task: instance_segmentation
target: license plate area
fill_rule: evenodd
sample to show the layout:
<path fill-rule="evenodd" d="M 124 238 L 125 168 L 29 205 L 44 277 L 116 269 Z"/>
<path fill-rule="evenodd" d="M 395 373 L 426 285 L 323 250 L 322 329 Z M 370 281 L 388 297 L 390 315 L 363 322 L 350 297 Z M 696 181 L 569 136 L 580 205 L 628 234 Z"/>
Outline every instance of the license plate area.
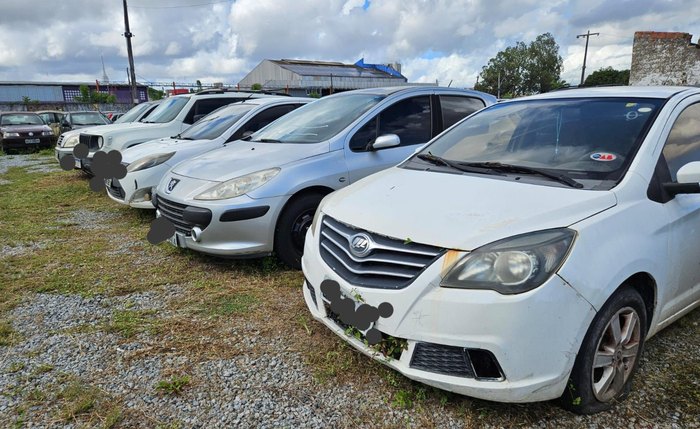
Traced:
<path fill-rule="evenodd" d="M 40 143 L 40 139 L 36 138 L 32 139 L 25 139 L 25 143 L 28 144 L 36 144 Z"/>
<path fill-rule="evenodd" d="M 187 247 L 185 243 L 185 237 L 181 234 L 177 232 L 168 240 L 173 246 L 175 246 L 181 248 L 185 248 Z"/>
<path fill-rule="evenodd" d="M 341 319 L 340 315 L 334 312 L 331 308 L 331 303 L 329 299 L 322 293 L 322 300 L 326 314 L 333 321 L 347 332 L 355 330 L 361 333 L 363 340 L 367 332 L 375 326 L 375 322 L 370 323 L 370 324 L 365 330 L 361 330 L 354 326 L 347 323 Z M 358 310 L 356 309 L 364 303 L 360 302 L 349 296 L 341 290 L 341 295 L 344 299 L 348 299 L 352 301 L 354 305 L 354 309 Z"/>
<path fill-rule="evenodd" d="M 75 164 L 74 164 L 76 169 L 81 169 L 82 167 L 82 160 L 78 158 L 75 158 Z"/>

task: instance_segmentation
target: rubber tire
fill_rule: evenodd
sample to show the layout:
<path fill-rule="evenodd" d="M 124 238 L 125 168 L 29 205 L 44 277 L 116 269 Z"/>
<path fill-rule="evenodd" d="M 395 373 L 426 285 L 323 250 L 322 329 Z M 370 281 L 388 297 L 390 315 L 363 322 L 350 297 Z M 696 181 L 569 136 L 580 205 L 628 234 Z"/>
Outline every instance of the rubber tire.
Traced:
<path fill-rule="evenodd" d="M 278 220 L 275 232 L 274 243 L 274 247 L 277 257 L 285 264 L 291 268 L 296 269 L 301 269 L 301 260 L 304 250 L 298 251 L 293 244 L 292 231 L 293 225 L 298 216 L 309 210 L 315 211 L 318 207 L 324 195 L 316 193 L 302 195 L 292 200 L 283 210 Z"/>
<path fill-rule="evenodd" d="M 630 392 L 632 381 L 639 366 L 643 352 L 644 342 L 647 332 L 647 317 L 645 304 L 639 293 L 632 286 L 626 285 L 617 290 L 605 304 L 594 318 L 587 332 L 575 361 L 568 383 L 560 400 L 562 407 L 577 414 L 593 414 L 610 409 L 614 404 L 625 399 Z M 615 313 L 623 307 L 630 307 L 636 310 L 640 320 L 640 345 L 633 369 L 621 393 L 609 402 L 600 402 L 595 396 L 592 389 L 591 374 L 595 350 L 607 324 Z"/>

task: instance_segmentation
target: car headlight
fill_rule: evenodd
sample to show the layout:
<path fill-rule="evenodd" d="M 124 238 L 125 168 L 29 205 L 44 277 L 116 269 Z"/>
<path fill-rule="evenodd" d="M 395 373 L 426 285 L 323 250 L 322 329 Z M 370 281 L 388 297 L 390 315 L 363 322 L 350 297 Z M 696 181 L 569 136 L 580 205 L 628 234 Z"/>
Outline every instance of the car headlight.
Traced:
<path fill-rule="evenodd" d="M 42 136 L 53 136 L 53 132 L 51 131 L 42 131 Z"/>
<path fill-rule="evenodd" d="M 280 171 L 279 167 L 260 171 L 243 176 L 235 178 L 219 184 L 218 184 L 193 198 L 197 200 L 218 200 L 232 198 L 242 195 L 255 189 L 261 186 L 276 176 Z"/>
<path fill-rule="evenodd" d="M 466 255 L 453 266 L 441 282 L 441 287 L 494 290 L 502 294 L 516 294 L 531 290 L 543 284 L 560 267 L 571 247 L 576 234 L 573 230 L 563 228 L 546 230 L 515 236 L 486 245 Z"/>
<path fill-rule="evenodd" d="M 76 147 L 79 142 L 79 136 L 77 135 L 71 135 L 63 140 L 61 147 L 66 147 L 64 148 L 72 147 Z"/>
<path fill-rule="evenodd" d="M 19 133 L 15 132 L 7 132 L 3 133 L 3 135 L 5 138 L 12 137 L 19 137 Z"/>
<path fill-rule="evenodd" d="M 98 144 L 98 148 L 102 148 L 104 144 L 104 140 L 102 136 L 98 136 L 97 141 Z"/>
<path fill-rule="evenodd" d="M 141 158 L 131 163 L 127 167 L 127 172 L 139 171 L 153 167 L 161 164 L 165 162 L 171 158 L 176 152 L 171 152 L 169 153 L 163 153 L 151 155 Z"/>

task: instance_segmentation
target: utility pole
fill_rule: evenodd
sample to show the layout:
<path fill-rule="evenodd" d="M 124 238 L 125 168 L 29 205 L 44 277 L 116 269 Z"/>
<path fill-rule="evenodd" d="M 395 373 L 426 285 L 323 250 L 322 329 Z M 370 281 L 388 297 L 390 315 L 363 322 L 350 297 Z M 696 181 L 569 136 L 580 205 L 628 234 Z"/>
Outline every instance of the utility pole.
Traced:
<path fill-rule="evenodd" d="M 137 96 L 136 85 L 136 79 L 135 75 L 133 53 L 132 48 L 131 39 L 133 35 L 130 31 L 128 16 L 127 4 L 127 0 L 123 0 L 124 17 L 125 29 L 124 37 L 126 38 L 128 59 L 129 63 L 130 82 L 132 103 L 137 105 L 139 100 Z"/>
<path fill-rule="evenodd" d="M 580 85 L 583 85 L 585 76 L 586 61 L 587 55 L 588 44 L 590 36 L 597 36 L 601 33 L 591 33 L 589 29 L 586 34 L 576 35 L 577 39 L 580 38 L 585 37 L 586 39 L 584 55 L 583 64 L 581 75 L 581 78 Z"/>

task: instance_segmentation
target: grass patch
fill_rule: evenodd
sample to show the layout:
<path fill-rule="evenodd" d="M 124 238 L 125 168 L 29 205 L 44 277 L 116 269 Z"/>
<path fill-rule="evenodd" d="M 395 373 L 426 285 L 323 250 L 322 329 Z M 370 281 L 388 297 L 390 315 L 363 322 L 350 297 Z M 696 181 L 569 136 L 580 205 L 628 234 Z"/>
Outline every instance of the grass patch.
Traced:
<path fill-rule="evenodd" d="M 58 398 L 64 402 L 60 412 L 61 419 L 65 421 L 74 420 L 78 416 L 89 412 L 95 407 L 99 393 L 96 389 L 86 385 L 78 381 L 74 381 L 69 384 L 59 393 Z"/>
<path fill-rule="evenodd" d="M 8 368 L 8 372 L 13 373 L 19 372 L 20 371 L 26 367 L 26 364 L 23 362 L 14 362 L 10 364 Z"/>
<path fill-rule="evenodd" d="M 217 297 L 211 302 L 206 305 L 205 310 L 207 313 L 213 316 L 230 316 L 236 314 L 244 314 L 250 311 L 259 301 L 255 296 L 244 293 L 235 293 L 230 295 L 224 295 Z"/>
<path fill-rule="evenodd" d="M 139 333 L 146 332 L 153 334 L 157 332 L 158 328 L 158 323 L 154 316 L 156 311 L 150 310 L 146 311 L 140 310 L 116 310 L 112 315 L 111 319 L 105 329 L 110 332 L 119 334 L 125 338 L 130 338 Z"/>
<path fill-rule="evenodd" d="M 19 339 L 19 335 L 13 328 L 10 322 L 6 321 L 0 320 L 0 346 L 8 346 L 13 344 Z"/>
<path fill-rule="evenodd" d="M 186 375 L 180 376 L 174 376 L 167 380 L 162 380 L 157 383 L 155 387 L 157 391 L 167 394 L 172 395 L 178 395 L 182 393 L 183 388 L 190 384 L 190 377 Z"/>

